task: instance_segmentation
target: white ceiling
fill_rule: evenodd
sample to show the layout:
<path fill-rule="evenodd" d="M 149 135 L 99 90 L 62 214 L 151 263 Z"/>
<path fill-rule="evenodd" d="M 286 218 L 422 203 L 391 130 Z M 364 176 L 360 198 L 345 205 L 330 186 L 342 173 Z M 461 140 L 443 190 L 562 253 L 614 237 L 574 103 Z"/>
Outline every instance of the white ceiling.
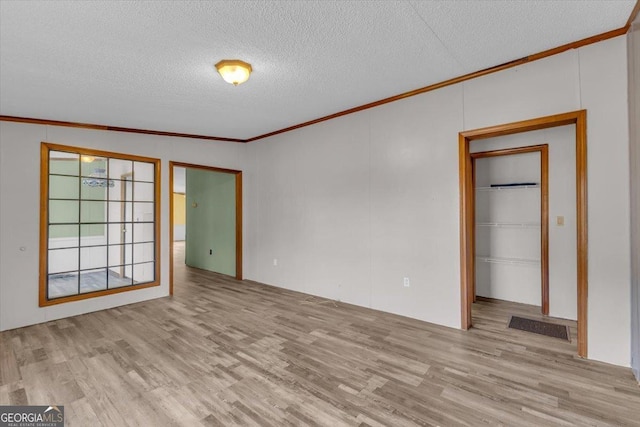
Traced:
<path fill-rule="evenodd" d="M 150 1 L 0 1 L 0 114 L 245 139 L 488 67 L 624 26 L 633 8 L 635 0 L 566 1 Z M 248 60 L 255 70 L 248 82 L 236 88 L 226 83 L 215 72 L 214 64 L 223 58 Z"/>

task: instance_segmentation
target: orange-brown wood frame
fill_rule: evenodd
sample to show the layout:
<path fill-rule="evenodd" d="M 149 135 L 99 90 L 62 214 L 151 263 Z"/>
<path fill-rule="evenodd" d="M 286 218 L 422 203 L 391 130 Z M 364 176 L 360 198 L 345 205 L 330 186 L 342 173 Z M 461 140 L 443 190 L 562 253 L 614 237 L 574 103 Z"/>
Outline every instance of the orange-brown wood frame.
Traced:
<path fill-rule="evenodd" d="M 161 174 L 161 163 L 159 159 L 78 147 L 41 142 L 40 195 L 40 221 L 39 264 L 39 306 L 41 307 L 91 298 L 156 286 L 160 286 L 160 246 L 161 242 L 160 235 L 160 216 L 161 196 L 160 192 Z M 102 156 L 121 159 L 154 163 L 155 171 L 154 195 L 155 199 L 154 207 L 155 229 L 154 249 L 155 267 L 155 274 L 154 281 L 138 285 L 133 285 L 52 299 L 47 299 L 48 229 L 48 218 L 49 155 L 49 151 L 63 151 L 98 157 Z"/>
<path fill-rule="evenodd" d="M 169 239 L 170 243 L 169 254 L 169 294 L 173 296 L 174 278 L 174 203 L 173 197 L 174 179 L 174 168 L 179 167 L 205 170 L 213 172 L 218 172 L 231 174 L 235 175 L 236 233 L 235 237 L 236 243 L 236 274 L 235 278 L 239 280 L 243 280 L 243 224 L 242 220 L 243 216 L 242 189 L 242 171 L 218 167 L 199 165 L 173 161 L 169 161 L 169 206 L 170 217 L 169 224 Z"/>
<path fill-rule="evenodd" d="M 471 141 L 575 124 L 576 164 L 577 247 L 577 302 L 578 322 L 577 348 L 579 357 L 587 357 L 587 312 L 588 290 L 588 248 L 587 215 L 587 162 L 586 109 L 572 112 L 542 117 L 534 119 L 461 132 L 459 134 L 460 213 L 461 309 L 461 327 L 466 330 L 472 326 L 471 308 L 473 297 L 471 293 L 474 276 L 474 192 L 473 167 L 470 146 Z"/>
<path fill-rule="evenodd" d="M 540 183 L 541 201 L 540 231 L 541 252 L 540 256 L 541 264 L 541 312 L 545 315 L 549 315 L 549 265 L 548 261 L 549 247 L 549 223 L 548 219 L 549 215 L 548 176 L 548 144 L 542 144 L 538 145 L 471 153 L 472 163 L 472 172 L 475 186 L 476 159 L 494 157 L 540 152 Z M 473 231 L 471 248 L 474 252 L 472 256 L 473 268 L 475 272 L 475 192 L 472 198 L 474 206 L 472 209 L 474 217 L 473 222 L 474 231 Z M 472 302 L 475 302 L 476 296 L 476 291 L 475 274 L 471 283 L 470 282 Z"/>

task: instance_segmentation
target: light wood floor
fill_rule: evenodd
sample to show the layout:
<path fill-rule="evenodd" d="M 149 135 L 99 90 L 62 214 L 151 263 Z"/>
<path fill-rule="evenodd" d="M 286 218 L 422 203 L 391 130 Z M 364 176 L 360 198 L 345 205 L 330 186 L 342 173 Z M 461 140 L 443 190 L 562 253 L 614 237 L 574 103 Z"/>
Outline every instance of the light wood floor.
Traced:
<path fill-rule="evenodd" d="M 536 347 L 551 350 L 572 357 L 577 354 L 577 321 L 550 317 L 542 315 L 540 307 L 486 298 L 478 297 L 477 302 L 472 305 L 473 332 L 477 334 L 507 342 L 511 342 L 516 345 L 526 345 L 530 350 Z M 569 328 L 570 341 L 562 340 L 507 328 L 512 315 L 568 326 Z"/>
<path fill-rule="evenodd" d="M 640 389 L 628 369 L 577 359 L 573 344 L 505 328 L 507 313 L 531 308 L 481 302 L 474 306 L 475 329 L 465 332 L 246 281 L 240 282 L 221 275 L 179 266 L 176 270 L 175 296 L 136 304 L 0 333 L 0 404 L 64 404 L 68 426 L 260 425 L 389 426 L 422 425 L 485 425 L 532 426 L 555 425 L 640 425 Z"/>

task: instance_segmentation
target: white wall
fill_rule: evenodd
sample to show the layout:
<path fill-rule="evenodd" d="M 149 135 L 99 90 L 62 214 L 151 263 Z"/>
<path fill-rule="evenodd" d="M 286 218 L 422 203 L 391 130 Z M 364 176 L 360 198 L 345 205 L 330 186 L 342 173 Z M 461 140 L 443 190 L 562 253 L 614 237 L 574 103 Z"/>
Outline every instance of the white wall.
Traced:
<path fill-rule="evenodd" d="M 184 224 L 174 225 L 174 241 L 185 241 L 186 231 L 186 225 Z"/>
<path fill-rule="evenodd" d="M 631 201 L 632 277 L 631 284 L 632 288 L 631 301 L 632 316 L 631 331 L 632 338 L 631 343 L 632 348 L 631 363 L 636 377 L 640 382 L 640 14 L 634 22 L 628 35 L 628 57 L 629 92 L 630 144 L 631 190 Z"/>
<path fill-rule="evenodd" d="M 581 105 L 587 110 L 588 164 L 588 270 L 589 290 L 588 311 L 589 315 L 588 328 L 589 357 L 626 366 L 630 364 L 630 308 L 630 215 L 629 184 L 629 148 L 626 58 L 626 38 L 622 36 L 612 40 L 583 47 L 580 52 Z"/>
<path fill-rule="evenodd" d="M 488 139 L 473 141 L 470 147 L 472 152 L 545 144 L 549 145 L 549 316 L 577 320 L 577 234 L 576 191 L 576 168 L 575 125 L 565 126 Z M 557 225 L 557 216 L 564 216 L 564 226 Z"/>
<path fill-rule="evenodd" d="M 588 109 L 589 251 L 589 358 L 629 366 L 629 193 L 626 52 L 625 37 L 618 37 L 494 74 L 273 137 L 247 145 L 259 180 L 249 184 L 249 266 L 246 276 L 255 280 L 454 327 L 460 327 L 458 146 L 456 137 L 459 131 L 581 109 Z M 403 277 L 410 277 L 411 287 L 403 287 Z"/>
<path fill-rule="evenodd" d="M 457 170 L 449 170 L 449 164 L 457 164 L 457 145 L 448 143 L 462 126 L 461 104 L 449 102 L 451 98 L 462 99 L 462 87 L 455 86 L 434 93 L 429 97 L 417 97 L 328 122 L 249 145 L 257 161 L 256 174 L 259 178 L 253 192 L 257 205 L 248 215 L 257 214 L 256 250 L 249 255 L 257 264 L 248 276 L 267 283 L 455 327 L 459 327 L 459 285 L 447 286 L 459 283 L 458 238 L 449 238 L 458 234 Z M 411 287 L 403 287 L 403 277 L 410 277 Z M 278 266 L 273 265 L 273 258 L 278 258 Z"/>
<path fill-rule="evenodd" d="M 0 330 L 9 329 L 168 295 L 169 255 L 168 251 L 169 207 L 168 164 L 169 160 L 244 170 L 247 166 L 243 159 L 241 144 L 112 132 L 6 122 L 2 121 L 0 125 L 0 250 Z M 38 304 L 39 180 L 40 145 L 41 141 L 158 158 L 162 159 L 161 204 L 161 286 L 40 308 Z"/>

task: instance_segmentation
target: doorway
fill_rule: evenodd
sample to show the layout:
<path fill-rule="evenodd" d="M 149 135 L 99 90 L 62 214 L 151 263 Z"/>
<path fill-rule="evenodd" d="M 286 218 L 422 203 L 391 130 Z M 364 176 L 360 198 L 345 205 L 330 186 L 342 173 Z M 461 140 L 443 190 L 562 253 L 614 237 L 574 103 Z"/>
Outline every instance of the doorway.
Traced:
<path fill-rule="evenodd" d="M 548 183 L 549 169 L 548 144 L 471 153 L 474 188 L 474 241 L 477 260 L 471 290 L 475 303 L 478 292 L 478 280 L 482 283 L 483 296 L 491 298 L 539 306 L 543 315 L 549 315 L 549 231 L 548 227 L 549 207 L 549 192 Z M 498 271 L 492 271 L 494 267 L 506 266 Z M 531 274 L 537 267 L 538 276 Z M 512 283 L 520 283 L 515 288 Z M 534 159 L 537 153 L 539 160 Z M 522 267 L 517 271 L 513 269 Z"/>
<path fill-rule="evenodd" d="M 225 217 L 228 221 L 224 224 L 235 224 L 235 229 L 229 230 L 234 225 L 225 225 L 224 232 L 227 236 L 227 240 L 231 239 L 235 248 L 234 254 L 225 253 L 225 258 L 231 257 L 233 271 L 226 271 L 222 273 L 232 275 L 237 279 L 242 281 L 242 172 L 237 170 L 170 161 L 169 165 L 170 217 L 170 295 L 173 295 L 174 275 L 174 252 L 176 248 L 175 238 L 176 222 L 174 191 L 176 179 L 176 170 L 183 167 L 188 172 L 184 175 L 194 176 L 194 180 L 203 184 L 198 186 L 201 197 L 206 200 L 189 200 L 189 191 L 185 191 L 187 211 L 191 208 L 193 213 L 203 212 L 191 218 L 206 218 L 212 213 L 205 209 L 216 209 L 216 204 L 212 199 L 217 194 L 211 183 L 198 177 L 216 176 L 222 178 L 225 194 L 230 198 L 226 205 L 232 204 L 234 206 L 227 206 Z M 205 258 L 215 259 L 214 251 L 219 250 L 209 245 L 206 250 Z M 196 236 L 203 231 L 201 225 L 192 229 Z M 184 238 L 188 240 L 188 231 Z M 187 231 L 190 228 L 187 221 Z M 229 218 L 230 213 L 234 218 Z M 201 247 L 196 251 L 201 252 Z"/>
<path fill-rule="evenodd" d="M 461 325 L 464 330 L 472 327 L 471 309 L 474 299 L 475 261 L 475 207 L 473 161 L 469 146 L 473 141 L 502 136 L 568 125 L 575 125 L 576 173 L 576 221 L 577 243 L 577 349 L 579 357 L 587 357 L 587 291 L 588 287 L 587 264 L 587 226 L 586 125 L 586 110 L 572 112 L 462 132 L 459 135 L 460 212 L 461 290 Z"/>

